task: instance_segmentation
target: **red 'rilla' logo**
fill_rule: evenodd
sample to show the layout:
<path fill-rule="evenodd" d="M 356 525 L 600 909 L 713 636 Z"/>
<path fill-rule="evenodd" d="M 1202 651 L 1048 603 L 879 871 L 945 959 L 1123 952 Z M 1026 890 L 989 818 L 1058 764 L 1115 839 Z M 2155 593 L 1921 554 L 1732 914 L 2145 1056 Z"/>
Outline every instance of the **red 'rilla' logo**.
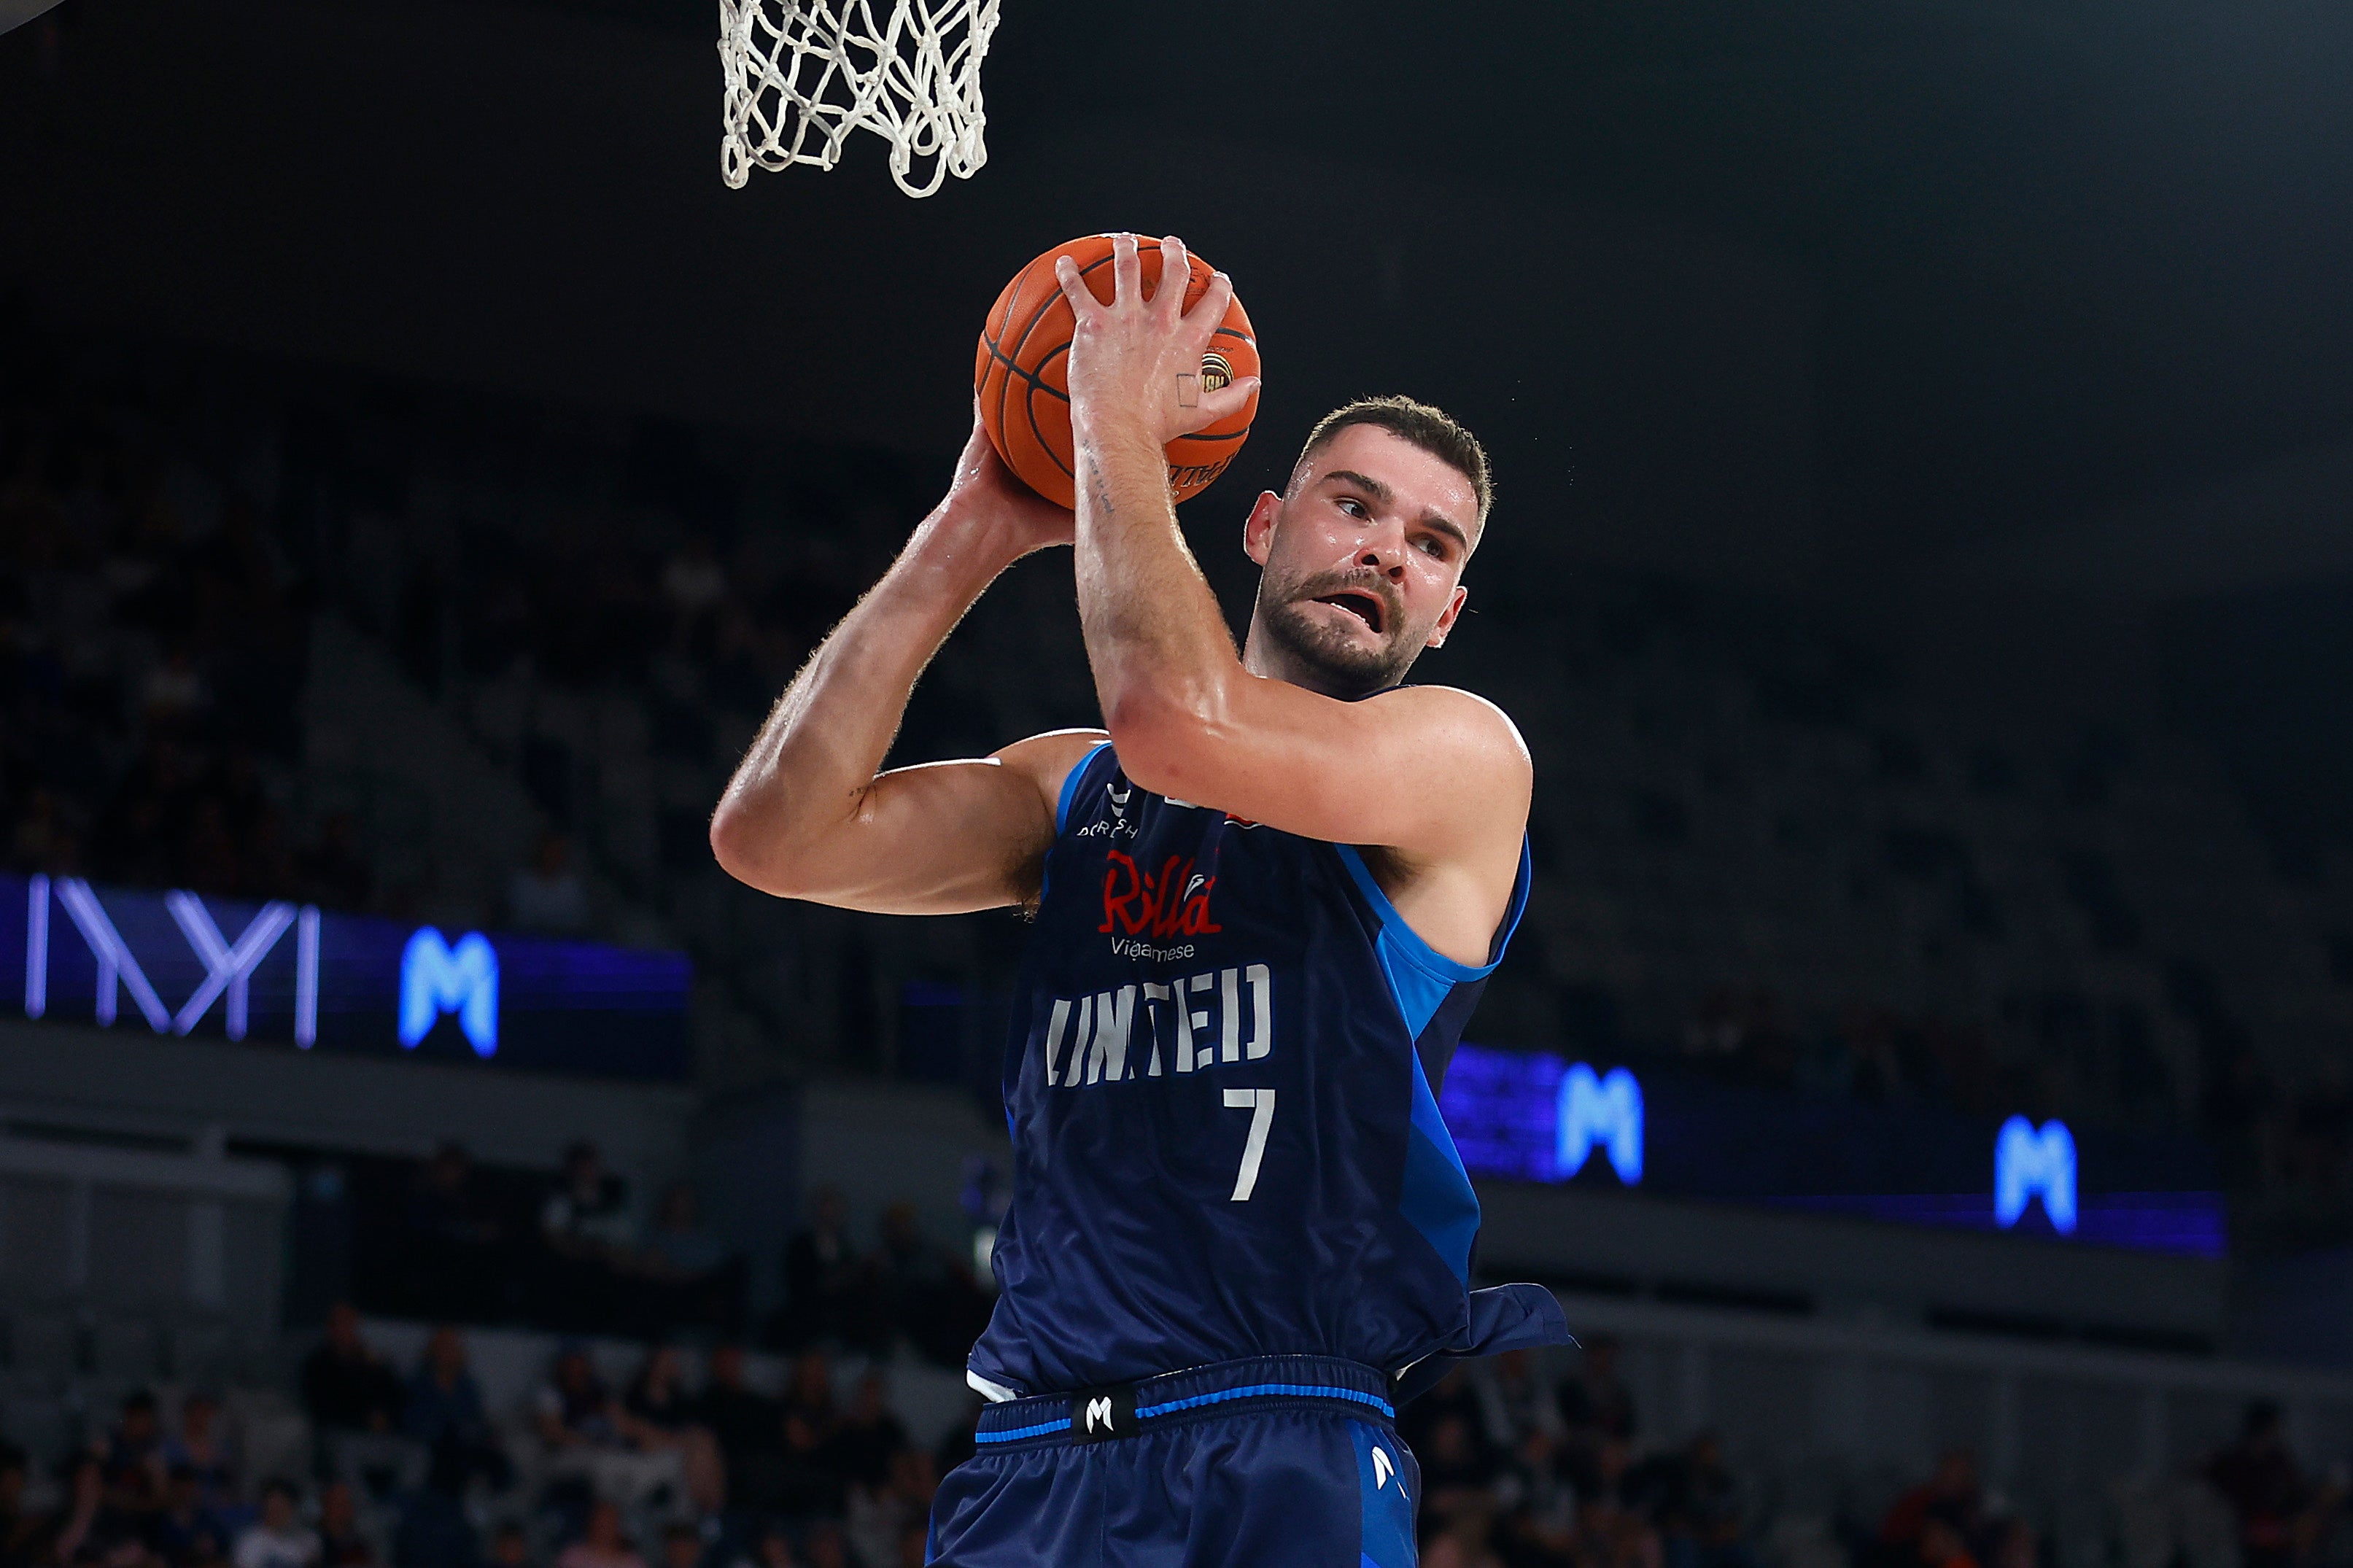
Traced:
<path fill-rule="evenodd" d="M 1175 936 L 1219 933 L 1223 928 L 1209 919 L 1209 898 L 1217 879 L 1213 876 L 1195 878 L 1193 858 L 1171 856 L 1156 874 L 1141 870 L 1130 856 L 1115 849 L 1108 851 L 1103 892 L 1104 920 L 1098 931 L 1163 939 Z"/>

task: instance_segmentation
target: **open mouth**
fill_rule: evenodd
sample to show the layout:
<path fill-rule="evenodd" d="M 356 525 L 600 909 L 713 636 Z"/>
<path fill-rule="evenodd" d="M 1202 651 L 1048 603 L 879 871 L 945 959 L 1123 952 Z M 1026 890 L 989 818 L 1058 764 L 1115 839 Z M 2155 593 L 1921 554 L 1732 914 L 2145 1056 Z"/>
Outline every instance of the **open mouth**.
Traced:
<path fill-rule="evenodd" d="M 1377 595 L 1358 591 L 1344 591 L 1317 597 L 1316 602 L 1334 605 L 1357 616 L 1377 635 L 1383 631 L 1386 607 Z"/>

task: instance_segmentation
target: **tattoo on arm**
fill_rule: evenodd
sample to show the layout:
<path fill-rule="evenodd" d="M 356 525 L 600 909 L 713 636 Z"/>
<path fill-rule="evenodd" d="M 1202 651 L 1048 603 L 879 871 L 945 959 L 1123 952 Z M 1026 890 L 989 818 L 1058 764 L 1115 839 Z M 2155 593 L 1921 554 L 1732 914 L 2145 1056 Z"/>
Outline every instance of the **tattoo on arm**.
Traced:
<path fill-rule="evenodd" d="M 1116 515 L 1116 508 L 1111 498 L 1111 493 L 1094 450 L 1091 447 L 1084 452 L 1089 479 L 1094 500 L 1103 515 L 1107 517 Z"/>

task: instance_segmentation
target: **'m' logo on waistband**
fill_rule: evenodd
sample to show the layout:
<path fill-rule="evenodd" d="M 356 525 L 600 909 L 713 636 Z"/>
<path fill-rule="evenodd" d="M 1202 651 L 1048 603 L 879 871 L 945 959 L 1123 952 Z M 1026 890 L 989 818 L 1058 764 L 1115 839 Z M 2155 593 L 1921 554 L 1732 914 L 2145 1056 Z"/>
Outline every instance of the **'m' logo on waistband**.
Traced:
<path fill-rule="evenodd" d="M 1135 1388 L 1131 1384 L 1081 1391 L 1071 1396 L 1071 1440 L 1074 1443 L 1102 1442 L 1134 1435 L 1139 1426 L 1135 1414 Z"/>

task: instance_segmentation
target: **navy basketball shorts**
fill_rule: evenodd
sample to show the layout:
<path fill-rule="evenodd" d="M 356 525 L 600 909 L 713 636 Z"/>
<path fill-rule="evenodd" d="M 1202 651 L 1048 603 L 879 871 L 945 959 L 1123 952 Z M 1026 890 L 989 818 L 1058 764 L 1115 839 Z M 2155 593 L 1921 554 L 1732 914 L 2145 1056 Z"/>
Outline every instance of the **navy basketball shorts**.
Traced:
<path fill-rule="evenodd" d="M 1356 1363 L 1314 1356 L 1271 1356 L 1208 1365 L 1115 1387 L 993 1404 L 981 1412 L 976 1456 L 944 1478 L 933 1511 L 928 1562 L 967 1568 L 1414 1568 L 1419 1466 L 1396 1435 L 1385 1376 Z"/>

